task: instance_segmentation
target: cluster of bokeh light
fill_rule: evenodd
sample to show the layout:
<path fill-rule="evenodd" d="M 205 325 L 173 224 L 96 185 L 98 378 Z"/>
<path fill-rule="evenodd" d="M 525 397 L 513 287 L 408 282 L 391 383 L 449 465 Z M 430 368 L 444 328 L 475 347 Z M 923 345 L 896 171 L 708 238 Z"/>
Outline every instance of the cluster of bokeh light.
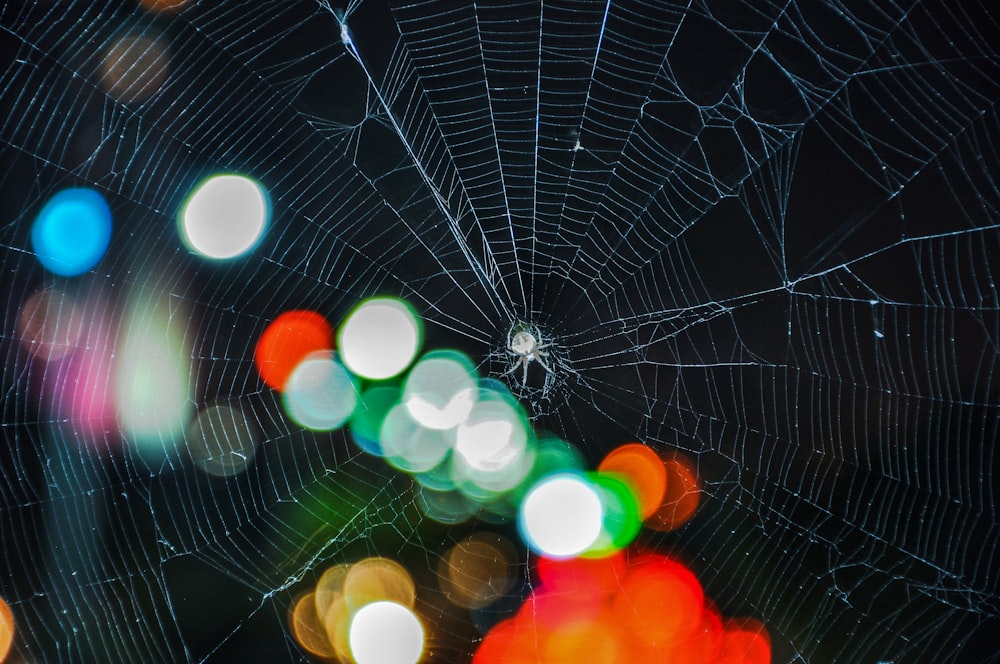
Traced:
<path fill-rule="evenodd" d="M 480 376 L 473 361 L 459 351 L 440 349 L 420 354 L 423 334 L 421 319 L 407 302 L 389 296 L 362 301 L 334 329 L 322 313 L 300 308 L 279 313 L 263 330 L 254 349 L 255 366 L 263 383 L 280 393 L 287 418 L 304 429 L 327 432 L 346 426 L 357 446 L 412 477 L 419 505 L 427 517 L 450 525 L 484 515 L 495 521 L 515 520 L 524 543 L 536 554 L 538 584 L 516 614 L 489 629 L 473 660 L 478 664 L 506 662 L 597 662 L 668 661 L 686 664 L 758 664 L 771 660 L 767 632 L 757 620 L 724 621 L 705 596 L 695 575 L 676 560 L 630 548 L 643 527 L 666 532 L 681 527 L 697 510 L 701 490 L 694 466 L 683 455 L 658 453 L 638 442 L 619 446 L 591 471 L 573 444 L 531 428 L 526 412 L 504 383 Z M 262 434 L 236 403 L 216 402 L 192 412 L 191 340 L 183 325 L 190 313 L 158 293 L 134 285 L 122 301 L 105 294 L 84 276 L 99 267 L 113 240 L 113 208 L 98 190 L 79 187 L 60 190 L 43 203 L 31 227 L 30 244 L 37 261 L 56 281 L 33 293 L 22 305 L 17 323 L 21 344 L 34 360 L 46 364 L 39 387 L 53 422 L 63 422 L 78 442 L 107 446 L 119 440 L 152 464 L 183 449 L 194 468 L 223 478 L 244 472 L 252 463 Z M 289 625 L 300 647 L 317 658 L 361 664 L 412 664 L 422 657 L 425 633 L 415 610 L 415 583 L 398 562 L 374 558 L 327 569 L 314 588 L 293 603 Z M 194 182 L 175 214 L 179 243 L 202 261 L 240 260 L 260 244 L 270 224 L 271 204 L 267 190 L 251 177 L 221 172 Z M 437 570 L 441 592 L 455 605 L 475 613 L 505 596 L 516 584 L 518 556 L 513 544 L 497 534 L 481 533 L 458 542 L 441 556 Z M 123 104 L 145 104 L 166 83 L 170 73 L 170 50 L 154 35 L 121 35 L 107 46 L 100 74 L 106 93 Z M 10 608 L 0 600 L 0 662 L 13 642 L 14 622 Z M 187 1 L 142 0 L 147 11 L 171 12 Z"/>
<path fill-rule="evenodd" d="M 293 604 L 289 614 L 290 628 L 298 644 L 311 655 L 320 659 L 348 664 L 415 664 L 422 656 L 425 638 L 423 624 L 415 612 L 416 586 L 411 576 L 398 562 L 374 556 L 350 565 L 337 565 L 326 570 L 313 588 L 299 597 Z"/>
<path fill-rule="evenodd" d="M 44 411 L 81 445 L 105 451 L 124 443 L 132 453 L 154 465 L 181 452 L 183 442 L 196 466 L 210 474 L 225 475 L 241 471 L 239 459 L 252 460 L 257 436 L 237 407 L 213 403 L 200 413 L 192 412 L 190 313 L 179 299 L 144 285 L 154 283 L 168 272 L 144 262 L 147 278 L 114 297 L 87 274 L 98 270 L 114 239 L 114 210 L 104 195 L 90 187 L 62 188 L 44 202 L 33 221 L 29 240 L 33 254 L 52 279 L 24 301 L 16 321 L 21 345 L 32 359 L 45 365 L 38 387 Z M 193 183 L 189 194 L 177 210 L 178 240 L 193 254 L 210 262 L 243 257 L 259 243 L 267 227 L 270 213 L 268 194 L 255 180 L 238 174 L 215 174 Z M 136 38 L 110 47 L 104 79 L 109 94 L 136 100 L 146 84 L 135 87 L 124 80 L 132 69 L 118 62 L 128 53 L 149 53 L 149 47 Z"/>
<path fill-rule="evenodd" d="M 557 559 L 541 557 L 536 566 L 537 586 L 515 615 L 497 624 L 488 632 L 474 656 L 472 664 L 559 663 L 627 664 L 634 662 L 667 662 L 674 664 L 764 664 L 771 661 L 768 632 L 758 620 L 724 620 L 705 595 L 693 572 L 676 559 L 653 553 L 627 556 L 623 551 L 604 556 Z"/>
<path fill-rule="evenodd" d="M 637 441 L 612 449 L 594 470 L 588 470 L 578 449 L 566 441 L 533 430 L 517 399 L 501 383 L 479 376 L 470 358 L 454 350 L 432 350 L 419 357 L 422 323 L 409 305 L 394 298 L 375 298 L 361 303 L 344 318 L 336 333 L 323 316 L 308 310 L 289 310 L 276 317 L 261 334 L 254 357 L 263 382 L 282 393 L 288 417 L 307 429 L 328 430 L 345 424 L 358 447 L 412 476 L 425 515 L 445 523 L 456 523 L 477 516 L 515 518 L 524 543 L 536 553 L 538 584 L 516 614 L 489 629 L 474 658 L 478 664 L 509 662 L 600 662 L 669 661 L 684 664 L 762 664 L 770 661 L 769 637 L 763 625 L 753 619 L 724 620 L 705 595 L 694 573 L 677 560 L 654 553 L 639 553 L 631 546 L 643 527 L 666 532 L 683 526 L 697 509 L 702 489 L 694 465 L 679 452 L 658 453 Z M 443 554 L 437 569 L 441 590 L 451 602 L 474 613 L 501 598 L 513 587 L 517 556 L 512 545 L 497 534 L 481 533 L 461 541 Z M 319 588 L 295 605 L 293 628 L 302 647 L 317 657 L 343 660 L 358 654 L 348 650 L 350 613 L 324 602 Z M 344 579 L 348 568 L 334 567 L 323 578 Z M 408 661 L 385 655 L 384 664 Z M 303 627 L 322 623 L 324 629 Z"/>

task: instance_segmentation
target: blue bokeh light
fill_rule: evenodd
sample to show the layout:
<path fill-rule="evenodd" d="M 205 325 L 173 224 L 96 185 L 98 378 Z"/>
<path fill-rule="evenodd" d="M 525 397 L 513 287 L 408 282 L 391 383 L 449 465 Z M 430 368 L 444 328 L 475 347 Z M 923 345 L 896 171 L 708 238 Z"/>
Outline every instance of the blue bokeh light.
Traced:
<path fill-rule="evenodd" d="M 61 276 L 76 276 L 89 270 L 101 260 L 109 245 L 111 234 L 111 213 L 108 204 L 98 192 L 88 188 L 74 188 L 61 191 L 53 196 L 44 206 L 33 224 L 31 238 L 32 247 L 38 259 L 47 270 Z"/>

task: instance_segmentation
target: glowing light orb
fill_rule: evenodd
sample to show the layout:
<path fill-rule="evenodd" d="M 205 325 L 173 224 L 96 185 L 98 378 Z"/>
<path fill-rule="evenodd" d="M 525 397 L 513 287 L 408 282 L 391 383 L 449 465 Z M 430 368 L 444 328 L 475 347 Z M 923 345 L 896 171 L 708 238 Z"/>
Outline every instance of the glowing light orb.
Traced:
<path fill-rule="evenodd" d="M 397 403 L 384 418 L 380 433 L 381 450 L 387 461 L 396 468 L 411 473 L 418 473 L 430 471 L 438 465 L 452 448 L 452 438 L 447 432 L 423 427 L 413 419 L 405 406 Z"/>
<path fill-rule="evenodd" d="M 639 443 L 629 443 L 612 450 L 601 462 L 598 467 L 599 472 L 618 475 L 628 484 L 634 493 L 639 505 L 641 519 L 647 519 L 661 506 L 667 487 L 667 472 L 663 461 L 658 454 L 648 447 Z"/>
<path fill-rule="evenodd" d="M 358 402 L 357 388 L 351 375 L 328 352 L 309 355 L 295 367 L 287 381 L 284 392 L 284 403 L 289 417 L 300 426 L 315 430 L 331 430 L 339 427 L 353 414 Z"/>
<path fill-rule="evenodd" d="M 536 552 L 555 558 L 564 558 L 578 555 L 592 545 L 601 534 L 604 518 L 602 501 L 596 489 L 584 479 L 575 475 L 557 475 L 542 480 L 529 491 L 520 505 L 519 526 L 527 542 Z"/>
<path fill-rule="evenodd" d="M 258 434 L 256 428 L 242 411 L 225 404 L 214 404 L 202 410 L 189 427 L 185 437 L 188 453 L 193 463 L 201 470 L 209 475 L 226 477 L 238 475 L 248 468 L 256 455 Z"/>
<path fill-rule="evenodd" d="M 397 562 L 386 558 L 370 557 L 362 560 L 351 566 L 343 580 L 342 593 L 349 610 L 356 611 L 374 602 L 388 601 L 410 608 L 414 607 L 416 599 L 416 587 L 413 578 L 403 566 Z"/>
<path fill-rule="evenodd" d="M 61 291 L 53 289 L 46 289 L 34 293 L 24 302 L 19 313 L 17 323 L 22 345 L 31 356 L 46 361 L 51 361 L 61 359 L 76 349 L 84 327 L 84 318 L 72 297 Z"/>
<path fill-rule="evenodd" d="M 437 351 L 425 355 L 413 368 L 407 377 L 403 394 L 403 401 L 414 420 L 430 429 L 446 430 L 456 427 L 468 417 L 476 401 L 478 391 L 475 370 L 468 358 L 457 352 Z"/>
<path fill-rule="evenodd" d="M 111 235 L 111 212 L 103 197 L 93 189 L 75 188 L 61 191 L 52 197 L 41 210 L 32 227 L 31 240 L 32 248 L 41 264 L 52 273 L 62 276 L 76 276 L 89 270 L 99 262 L 107 250 Z"/>
<path fill-rule="evenodd" d="M 309 592 L 299 598 L 290 612 L 289 619 L 290 625 L 294 638 L 302 648 L 311 654 L 324 659 L 332 659 L 337 654 L 328 637 L 323 620 L 317 610 L 317 605 L 315 599 L 315 593 Z"/>
<path fill-rule="evenodd" d="M 478 609 L 487 606 L 504 595 L 513 585 L 517 573 L 514 567 L 517 561 L 517 552 L 509 541 L 498 535 L 487 533 L 478 533 L 454 545 L 439 559 L 437 576 L 439 584 L 446 598 L 457 606 L 468 609 Z"/>
<path fill-rule="evenodd" d="M 158 39 L 141 35 L 128 35 L 118 39 L 109 46 L 101 67 L 101 84 L 108 94 L 120 102 L 128 104 L 141 102 L 151 97 L 161 88 L 169 73 L 169 54 L 164 44 Z"/>
<path fill-rule="evenodd" d="M 178 10 L 188 3 L 190 0 L 139 0 L 139 4 L 145 9 L 152 12 L 170 12 Z"/>
<path fill-rule="evenodd" d="M 700 584 L 692 572 L 679 562 L 658 555 L 646 554 L 633 560 L 617 594 L 614 599 L 612 610 L 625 632 L 638 642 L 652 643 L 664 649 L 683 643 L 692 636 L 701 625 L 704 608 L 704 595 Z"/>
<path fill-rule="evenodd" d="M 722 636 L 721 652 L 717 661 L 723 664 L 771 664 L 771 647 L 769 634 L 765 626 L 757 620 L 752 619 L 733 619 L 726 622 Z"/>
<path fill-rule="evenodd" d="M 191 250 L 211 259 L 230 259 L 246 253 L 256 245 L 262 236 L 268 221 L 269 209 L 267 194 L 261 186 L 249 178 L 239 175 L 217 175 L 204 180 L 190 195 L 180 211 L 179 222 L 183 240 Z"/>
<path fill-rule="evenodd" d="M 362 303 L 351 312 L 341 325 L 339 332 L 339 346 L 345 365 L 357 375 L 374 380 L 383 380 L 401 373 L 413 360 L 420 346 L 422 333 L 419 319 L 409 305 L 395 298 L 375 298 Z"/>
<path fill-rule="evenodd" d="M 670 531 L 678 529 L 691 519 L 699 506 L 701 493 L 701 482 L 694 464 L 684 456 L 678 453 L 671 453 L 664 461 L 667 479 L 667 487 L 662 502 L 654 513 L 645 520 L 645 526 L 658 531 Z"/>
<path fill-rule="evenodd" d="M 420 621 L 410 609 L 394 602 L 381 601 L 366 605 L 355 614 L 350 625 L 349 639 L 351 651 L 358 664 L 416 664 L 422 655 L 424 643 L 424 632 Z"/>
<path fill-rule="evenodd" d="M 8 604 L 0 597 L 0 662 L 4 661 L 13 643 L 15 631 L 15 624 L 12 612 Z"/>
<path fill-rule="evenodd" d="M 333 332 L 328 322 L 318 313 L 306 310 L 293 310 L 282 313 L 268 325 L 257 344 L 255 354 L 255 362 L 259 373 L 267 385 L 278 390 L 284 390 L 287 382 L 295 369 L 302 360 L 313 353 L 327 351 L 333 348 Z"/>

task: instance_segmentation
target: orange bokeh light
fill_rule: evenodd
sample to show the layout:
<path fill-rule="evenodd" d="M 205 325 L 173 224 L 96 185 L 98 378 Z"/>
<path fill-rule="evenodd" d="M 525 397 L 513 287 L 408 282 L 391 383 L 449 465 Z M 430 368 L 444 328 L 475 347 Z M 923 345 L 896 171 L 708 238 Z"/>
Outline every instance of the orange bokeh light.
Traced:
<path fill-rule="evenodd" d="M 689 459 L 678 453 L 673 453 L 663 459 L 667 477 L 667 485 L 662 504 L 645 522 L 646 526 L 654 530 L 667 532 L 678 529 L 690 520 L 699 506 L 701 494 L 701 483 L 695 466 Z"/>
<path fill-rule="evenodd" d="M 720 657 L 715 661 L 719 664 L 769 664 L 771 660 L 771 647 L 769 634 L 765 626 L 758 620 L 750 618 L 726 620 L 722 636 Z"/>
<path fill-rule="evenodd" d="M 189 0 L 138 0 L 140 5 L 145 9 L 152 12 L 166 12 L 178 10 L 189 2 Z"/>
<path fill-rule="evenodd" d="M 328 638 L 321 618 L 317 612 L 314 592 L 309 592 L 300 597 L 294 606 L 289 617 L 291 628 L 295 639 L 302 648 L 311 654 L 323 658 L 333 658 L 336 653 Z"/>
<path fill-rule="evenodd" d="M 659 649 L 672 648 L 692 637 L 701 623 L 704 609 L 704 595 L 699 582 L 692 572 L 680 563 L 660 555 L 646 554 L 634 560 L 612 604 L 612 611 L 623 632 L 631 636 L 635 642 L 655 645 Z"/>
<path fill-rule="evenodd" d="M 313 353 L 333 350 L 333 330 L 326 319 L 316 312 L 305 310 L 292 310 L 280 314 L 264 331 L 257 344 L 255 354 L 255 363 L 262 378 L 268 386 L 278 390 L 283 390 L 289 378 L 296 367 L 303 359 Z"/>
<path fill-rule="evenodd" d="M 632 490 L 635 495 L 639 508 L 641 518 L 645 519 L 651 516 L 662 504 L 667 487 L 667 471 L 663 461 L 651 448 L 639 443 L 630 443 L 618 447 L 610 452 L 599 464 L 598 471 L 620 476 Z"/>
<path fill-rule="evenodd" d="M 0 662 L 4 661 L 9 652 L 13 642 L 15 631 L 15 624 L 13 614 L 8 604 L 0 597 Z"/>
<path fill-rule="evenodd" d="M 764 625 L 753 619 L 723 621 L 714 604 L 706 598 L 695 573 L 677 560 L 655 553 L 635 555 L 620 552 L 606 558 L 582 558 L 563 560 L 539 558 L 536 569 L 538 584 L 514 617 L 497 624 L 486 635 L 472 659 L 473 664 L 524 664 L 594 662 L 601 664 L 631 664 L 635 662 L 669 662 L 673 664 L 770 664 L 770 642 Z"/>

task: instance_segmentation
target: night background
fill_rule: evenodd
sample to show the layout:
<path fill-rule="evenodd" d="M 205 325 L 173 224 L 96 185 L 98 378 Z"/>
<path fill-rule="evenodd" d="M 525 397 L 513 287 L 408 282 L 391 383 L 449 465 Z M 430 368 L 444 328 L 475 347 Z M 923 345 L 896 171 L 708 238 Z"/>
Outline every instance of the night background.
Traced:
<path fill-rule="evenodd" d="M 318 431 L 289 416 L 288 398 L 264 380 L 254 358 L 268 325 L 286 310 L 316 311 L 336 328 L 358 304 L 374 296 L 402 297 L 423 320 L 422 351 L 450 349 L 464 353 L 486 384 L 509 390 L 530 424 L 530 438 L 567 440 L 588 470 L 621 444 L 639 440 L 664 458 L 681 458 L 698 477 L 698 511 L 677 528 L 642 528 L 624 555 L 663 554 L 689 567 L 722 617 L 752 618 L 767 628 L 773 662 L 1000 662 L 1000 179 L 1000 20 L 991 2 L 516 2 L 510 3 L 148 0 L 0 0 L 0 292 L 5 300 L 0 335 L 0 592 L 16 625 L 7 662 L 314 662 L 290 628 L 289 612 L 330 567 L 377 556 L 399 562 L 413 578 L 428 662 L 468 662 L 490 628 L 516 612 L 538 586 L 536 560 L 513 518 L 428 485 L 365 450 L 347 426 Z M 206 258 L 184 235 L 181 218 L 198 185 L 217 173 L 245 175 L 265 194 L 268 220 L 257 242 L 233 258 Z M 112 224 L 106 250 L 73 274 L 59 274 L 38 255 L 36 228 L 59 191 L 90 189 L 106 202 Z M 473 609 L 450 602 L 442 584 L 442 555 L 487 532 L 513 543 L 509 578 L 495 600 Z M 530 330 L 549 355 L 524 367 L 507 348 L 517 330 Z M 175 421 L 135 420 L 133 412 L 165 403 L 180 385 Z M 450 518 L 428 508 L 429 495 L 446 494 Z M 208 461 L 195 450 L 195 438 L 216 446 Z"/>

